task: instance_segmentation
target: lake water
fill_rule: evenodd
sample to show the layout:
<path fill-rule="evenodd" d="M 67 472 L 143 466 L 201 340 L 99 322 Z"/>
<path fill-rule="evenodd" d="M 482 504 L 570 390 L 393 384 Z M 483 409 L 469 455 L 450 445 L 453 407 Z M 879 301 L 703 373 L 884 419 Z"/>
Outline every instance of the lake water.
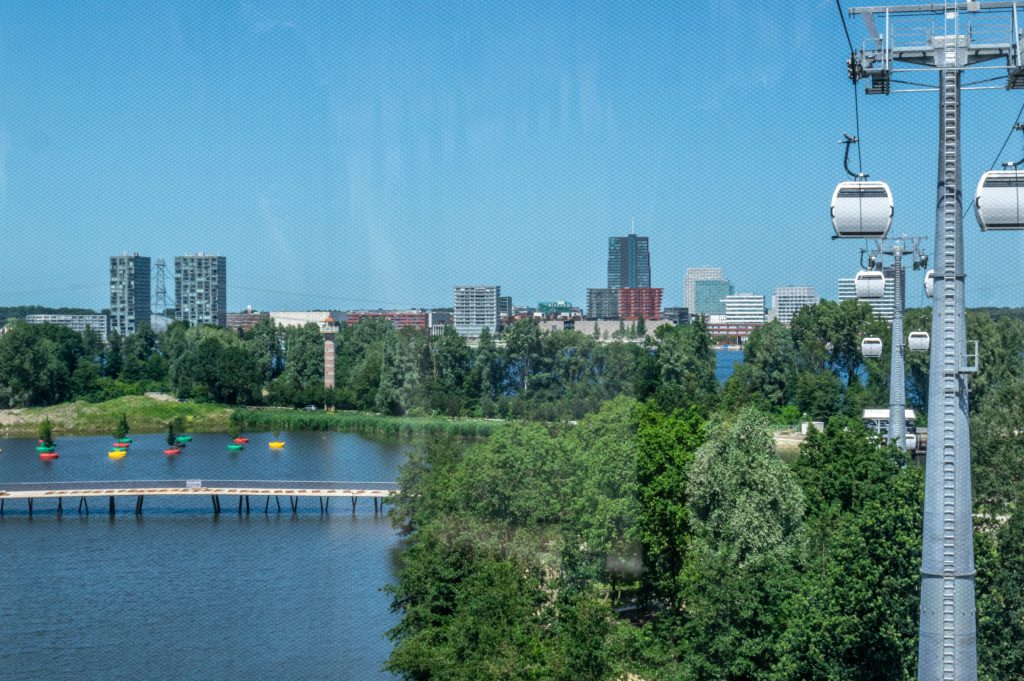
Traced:
<path fill-rule="evenodd" d="M 735 364 L 742 363 L 744 356 L 743 351 L 739 349 L 720 349 L 716 351 L 716 377 L 720 383 L 724 383 L 733 373 Z"/>
<path fill-rule="evenodd" d="M 77 514 L 78 499 L 66 499 L 62 517 L 57 517 L 53 500 L 37 500 L 30 519 L 25 501 L 8 501 L 0 521 L 0 622 L 0 679 L 347 679 L 392 678 L 379 671 L 392 646 L 383 633 L 398 622 L 381 587 L 393 580 L 398 539 L 385 515 L 374 515 L 372 500 L 362 499 L 353 515 L 348 499 L 334 499 L 328 515 L 321 516 L 317 499 L 300 500 L 299 514 L 279 513 L 272 499 L 266 516 L 262 499 L 253 498 L 251 514 L 238 516 L 236 499 L 222 497 L 223 513 L 214 517 L 209 497 L 186 498 L 147 497 L 142 516 L 134 516 L 134 498 L 121 498 L 116 516 L 108 516 L 105 498 L 93 500 L 91 515 Z M 163 435 L 138 435 L 127 456 L 119 461 L 107 458 L 111 437 L 58 437 L 59 461 L 40 461 L 33 440 L 0 439 L 0 489 L 5 481 L 183 479 L 394 481 L 409 446 L 342 433 L 286 433 L 287 446 L 280 454 L 268 449 L 269 434 L 255 434 L 243 453 L 227 453 L 228 435 L 198 434 L 177 458 L 163 455 Z"/>

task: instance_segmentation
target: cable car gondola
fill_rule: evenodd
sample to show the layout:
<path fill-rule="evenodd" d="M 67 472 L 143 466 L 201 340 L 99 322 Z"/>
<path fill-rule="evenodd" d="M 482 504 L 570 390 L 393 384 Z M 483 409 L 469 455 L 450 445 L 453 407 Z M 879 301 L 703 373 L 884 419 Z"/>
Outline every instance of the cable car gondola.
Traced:
<path fill-rule="evenodd" d="M 832 198 L 831 215 L 836 236 L 840 238 L 859 238 L 882 239 L 887 235 L 892 221 L 893 211 L 893 199 L 889 187 L 885 182 L 871 181 L 844 181 L 837 185 Z"/>
<path fill-rule="evenodd" d="M 933 269 L 927 271 L 924 282 L 925 292 L 928 298 L 933 298 L 935 274 Z"/>
<path fill-rule="evenodd" d="M 974 200 L 976 220 L 983 231 L 1024 230 L 1024 171 L 1010 170 L 989 171 L 983 174 L 978 183 Z"/>
<path fill-rule="evenodd" d="M 908 345 L 910 350 L 916 352 L 927 352 L 930 347 L 930 335 L 926 332 L 920 331 L 910 332 L 908 339 Z"/>
<path fill-rule="evenodd" d="M 885 284 L 885 278 L 882 272 L 871 270 L 865 270 L 858 273 L 855 278 L 855 290 L 858 299 L 875 299 L 882 298 L 884 294 Z"/>
<path fill-rule="evenodd" d="M 905 450 L 909 452 L 915 452 L 917 448 L 918 442 L 917 435 L 914 433 L 907 433 L 905 436 Z"/>
<path fill-rule="evenodd" d="M 865 337 L 861 343 L 861 353 L 866 358 L 877 358 L 881 357 L 883 346 L 882 340 L 877 337 Z"/>
<path fill-rule="evenodd" d="M 855 172 L 849 167 L 850 146 L 858 142 L 857 138 L 844 133 L 844 139 L 839 142 L 844 145 L 844 170 L 853 180 L 841 181 L 835 188 L 831 203 L 831 218 L 837 238 L 855 238 L 884 239 L 891 225 L 893 213 L 893 205 L 892 194 L 888 185 L 884 182 L 867 180 L 868 175 L 861 172 Z"/>

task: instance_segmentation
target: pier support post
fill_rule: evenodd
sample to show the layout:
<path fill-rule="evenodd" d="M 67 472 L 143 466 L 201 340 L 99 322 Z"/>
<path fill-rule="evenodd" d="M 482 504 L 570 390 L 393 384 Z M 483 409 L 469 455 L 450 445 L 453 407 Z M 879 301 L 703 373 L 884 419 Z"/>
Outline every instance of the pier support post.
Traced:
<path fill-rule="evenodd" d="M 33 510 L 33 500 L 30 496 L 30 498 L 28 498 L 28 504 L 29 516 L 32 516 Z"/>
<path fill-rule="evenodd" d="M 269 509 L 269 505 L 270 495 L 267 495 L 266 499 L 265 508 L 265 515 L 268 514 Z"/>
<path fill-rule="evenodd" d="M 245 495 L 245 508 L 246 514 L 250 514 L 250 502 L 249 495 Z"/>
<path fill-rule="evenodd" d="M 112 494 L 109 497 L 109 515 L 114 516 L 116 511 L 115 506 L 115 498 Z"/>
<path fill-rule="evenodd" d="M 83 503 L 85 498 L 84 497 L 80 497 L 80 502 L 78 508 L 78 513 L 81 514 L 82 510 Z"/>
<path fill-rule="evenodd" d="M 282 512 L 281 511 L 280 499 L 279 495 L 275 495 L 275 499 L 278 513 Z"/>
<path fill-rule="evenodd" d="M 320 504 L 320 512 L 322 516 L 324 512 L 324 507 L 323 498 L 321 495 L 320 497 L 318 497 Z"/>
<path fill-rule="evenodd" d="M 355 515 L 356 509 L 356 507 L 357 497 L 353 496 L 351 498 L 352 514 Z"/>
<path fill-rule="evenodd" d="M 377 497 L 373 497 L 374 509 L 374 514 L 377 515 L 379 511 L 378 507 L 379 505 L 379 501 Z"/>
<path fill-rule="evenodd" d="M 294 497 L 290 497 L 291 505 L 293 514 L 297 513 L 297 501 L 298 497 L 296 496 Z"/>
<path fill-rule="evenodd" d="M 62 505 L 62 497 L 58 497 L 57 515 L 61 517 L 63 512 Z"/>
<path fill-rule="evenodd" d="M 4 502 L 5 500 L 4 498 L 0 498 L 0 515 L 4 514 L 3 513 Z"/>
<path fill-rule="evenodd" d="M 135 513 L 137 515 L 142 515 L 142 507 L 143 503 L 144 495 L 139 495 L 137 498 Z"/>
<path fill-rule="evenodd" d="M 242 511 L 243 496 L 239 494 L 238 505 L 238 514 L 241 515 Z"/>
<path fill-rule="evenodd" d="M 329 513 L 329 505 L 331 498 L 329 495 L 326 499 L 325 506 L 325 513 Z"/>

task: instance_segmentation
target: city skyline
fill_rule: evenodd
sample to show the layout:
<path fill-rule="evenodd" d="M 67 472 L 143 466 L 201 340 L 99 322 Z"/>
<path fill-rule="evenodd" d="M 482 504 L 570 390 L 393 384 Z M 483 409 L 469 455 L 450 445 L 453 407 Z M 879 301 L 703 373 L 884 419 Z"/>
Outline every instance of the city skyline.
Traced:
<path fill-rule="evenodd" d="M 0 273 L 3 303 L 102 306 L 107 295 L 94 263 L 126 245 L 163 254 L 186 242 L 231 255 L 234 264 L 227 308 L 443 305 L 455 281 L 503 281 L 519 300 L 541 300 L 555 295 L 582 300 L 587 287 L 605 280 L 602 237 L 636 227 L 658 244 L 656 282 L 665 287 L 665 304 L 680 305 L 685 268 L 712 262 L 743 277 L 738 286 L 767 294 L 780 283 L 777 273 L 826 293 L 856 259 L 857 244 L 829 244 L 828 196 L 843 175 L 837 139 L 854 125 L 849 83 L 835 74 L 847 56 L 834 38 L 842 30 L 833 4 L 821 2 L 794 14 L 724 2 L 683 7 L 595 5 L 582 17 L 566 3 L 531 7 L 462 7 L 458 11 L 465 38 L 453 42 L 447 10 L 404 12 L 385 3 L 261 8 L 254 14 L 236 6 L 199 10 L 172 6 L 156 21 L 145 7 L 122 7 L 123 21 L 113 24 L 92 5 L 74 6 L 56 26 L 48 9 L 27 5 L 2 7 L 5 99 L 0 111 L 0 219 L 10 260 Z M 936 115 L 925 97 L 861 98 L 861 148 L 867 173 L 892 183 L 896 205 L 895 231 L 931 235 L 934 153 L 930 122 Z M 1010 233 L 982 237 L 967 214 L 968 305 L 1014 305 L 1024 297 L 1024 282 L 1000 280 L 1001 268 L 1024 262 L 1024 237 Z M 1011 93 L 994 93 L 983 99 L 965 97 L 964 185 L 968 190 L 997 153 L 1019 104 Z M 714 70 L 692 69 L 677 46 L 701 41 L 701 26 L 718 25 L 728 43 L 744 34 L 746 12 L 784 48 L 776 65 L 727 57 Z M 42 252 L 64 264 L 60 279 L 31 288 L 32 254 Z M 734 174 L 734 157 L 786 172 Z M 802 101 L 801 126 L 793 126 L 787 101 Z M 745 115 L 751 96 L 758 102 L 759 117 Z M 131 26 L 136 39 L 121 40 L 122 26 Z M 1018 154 L 1019 140 L 1013 139 L 1004 155 Z"/>

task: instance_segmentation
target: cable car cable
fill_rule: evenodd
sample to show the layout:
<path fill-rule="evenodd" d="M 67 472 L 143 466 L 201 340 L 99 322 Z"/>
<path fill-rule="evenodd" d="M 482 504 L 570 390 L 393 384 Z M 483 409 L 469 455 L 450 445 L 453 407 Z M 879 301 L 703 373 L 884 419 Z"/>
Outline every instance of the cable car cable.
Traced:
<path fill-rule="evenodd" d="M 859 113 L 859 93 L 857 87 L 857 81 L 859 78 L 859 73 L 855 59 L 856 55 L 841 6 L 840 0 L 836 0 L 836 5 L 850 52 L 849 69 L 849 73 L 853 86 L 854 96 L 856 135 L 857 140 L 861 138 Z M 863 169 L 861 149 L 859 145 L 857 149 L 858 163 L 858 171 L 862 173 Z"/>

